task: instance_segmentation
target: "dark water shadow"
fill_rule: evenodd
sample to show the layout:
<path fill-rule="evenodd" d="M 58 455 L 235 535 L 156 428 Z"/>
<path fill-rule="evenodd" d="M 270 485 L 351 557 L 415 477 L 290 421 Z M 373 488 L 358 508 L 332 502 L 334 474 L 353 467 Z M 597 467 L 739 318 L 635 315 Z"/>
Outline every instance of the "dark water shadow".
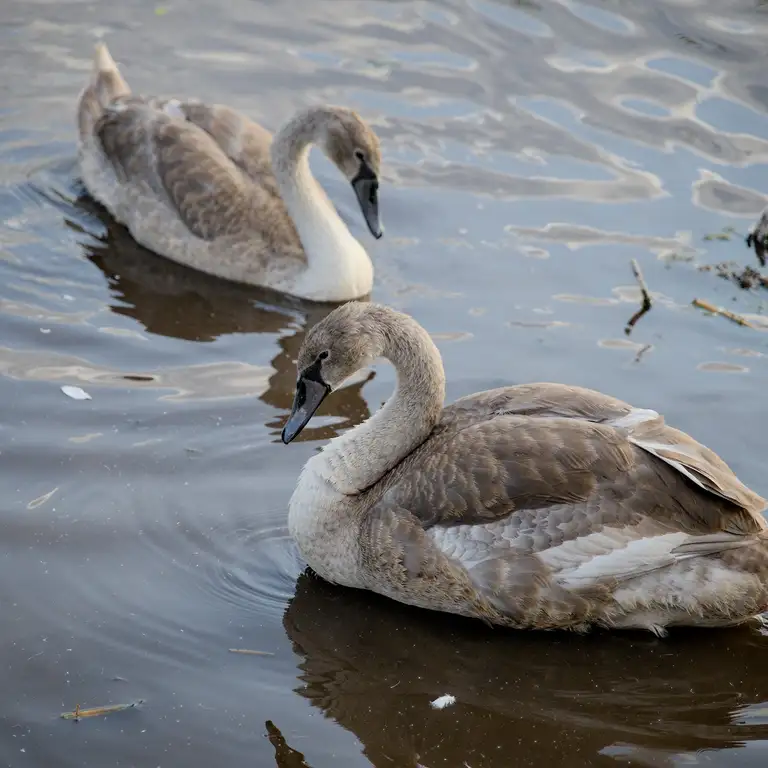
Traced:
<path fill-rule="evenodd" d="M 298 693 L 361 740 L 366 757 L 376 766 L 466 766 L 488 768 L 528 765 L 560 767 L 628 762 L 638 765 L 671 765 L 702 750 L 740 749 L 745 742 L 765 737 L 768 709 L 757 706 L 768 700 L 768 668 L 737 661 L 765 652 L 768 642 L 754 627 L 731 631 L 677 632 L 663 641 L 640 633 L 576 635 L 514 632 L 487 628 L 480 623 L 402 606 L 375 595 L 335 588 L 306 571 L 298 580 L 296 593 L 284 616 L 284 628 L 301 660 Z M 455 705 L 436 710 L 429 703 L 446 693 L 456 697 Z M 730 665 L 720 663 L 724 655 L 734 660 Z"/>
<path fill-rule="evenodd" d="M 75 182 L 76 197 L 70 199 L 60 192 L 37 192 L 55 201 L 64 214 L 64 225 L 82 236 L 80 243 L 86 258 L 103 273 L 111 295 L 109 309 L 113 314 L 133 319 L 149 333 L 187 341 L 207 343 L 228 335 L 275 335 L 279 352 L 270 361 L 274 370 L 267 388 L 259 397 L 264 403 L 285 412 L 267 427 L 280 430 L 292 406 L 296 376 L 295 362 L 307 331 L 335 308 L 338 304 L 309 302 L 269 289 L 238 284 L 199 272 L 157 255 L 137 243 L 125 227 L 117 222 Z M 372 372 L 341 389 L 337 397 L 328 399 L 318 412 L 319 417 L 335 417 L 335 424 L 310 427 L 297 440 L 326 440 L 368 418 L 370 413 L 361 388 L 375 376 Z"/>

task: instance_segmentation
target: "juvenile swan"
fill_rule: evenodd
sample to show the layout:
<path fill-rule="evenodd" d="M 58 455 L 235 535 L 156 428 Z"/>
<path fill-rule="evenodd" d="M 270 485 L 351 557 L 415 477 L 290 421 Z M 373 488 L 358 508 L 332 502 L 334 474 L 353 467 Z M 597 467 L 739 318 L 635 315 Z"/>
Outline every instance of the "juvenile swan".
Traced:
<path fill-rule="evenodd" d="M 316 142 L 352 184 L 370 233 L 377 238 L 382 236 L 378 200 L 380 150 L 377 136 L 353 110 L 325 105 L 302 110 L 286 123 L 274 138 L 260 126 L 229 107 L 172 99 L 145 98 L 133 95 L 104 44 L 98 44 L 89 84 L 80 95 L 78 109 L 80 168 L 85 187 L 143 246 L 180 263 L 230 280 L 267 287 L 315 301 L 343 301 L 368 295 L 373 285 L 373 267 L 365 250 L 349 231 L 309 169 L 308 157 L 311 145 Z"/>
<path fill-rule="evenodd" d="M 505 387 L 468 396 L 443 409 L 445 375 L 439 353 L 424 329 L 410 317 L 380 305 L 352 302 L 337 308 L 309 331 L 298 357 L 298 379 L 292 412 L 281 435 L 286 444 L 298 435 L 326 396 L 359 368 L 384 355 L 397 369 L 395 395 L 369 420 L 335 439 L 306 462 L 289 505 L 289 528 L 304 558 L 321 577 L 341 585 L 372 590 L 404 603 L 469 616 L 512 627 L 548 629 L 643 628 L 660 635 L 672 625 L 731 626 L 755 617 L 768 606 L 768 527 L 762 515 L 767 502 L 744 486 L 718 456 L 685 434 L 666 425 L 660 415 L 591 390 L 551 383 Z"/>

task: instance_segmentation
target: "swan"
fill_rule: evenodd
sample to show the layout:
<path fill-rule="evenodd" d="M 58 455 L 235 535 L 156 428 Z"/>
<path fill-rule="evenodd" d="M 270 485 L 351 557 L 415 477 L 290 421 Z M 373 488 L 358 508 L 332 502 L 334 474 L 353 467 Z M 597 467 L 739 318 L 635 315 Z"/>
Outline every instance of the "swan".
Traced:
<path fill-rule="evenodd" d="M 308 566 L 330 583 L 374 591 L 404 603 L 522 629 L 646 629 L 662 637 L 670 626 L 728 626 L 745 622 L 768 608 L 768 526 L 763 516 L 767 501 L 746 487 L 714 452 L 667 424 L 656 411 L 635 407 L 597 391 L 554 383 L 524 384 L 475 393 L 444 407 L 445 377 L 440 354 L 425 329 L 409 316 L 375 303 L 351 302 L 334 309 L 308 332 L 297 357 L 298 376 L 293 407 L 281 435 L 286 445 L 297 437 L 325 397 L 355 372 L 382 356 L 394 365 L 398 377 L 395 392 L 373 417 L 334 439 L 306 462 L 289 503 L 288 528 Z"/>
<path fill-rule="evenodd" d="M 340 302 L 369 295 L 373 282 L 373 266 L 363 246 L 353 237 L 309 168 L 309 149 L 316 142 L 351 183 L 370 232 L 377 239 L 382 236 L 378 198 L 381 157 L 378 137 L 353 110 L 335 106 L 314 106 L 299 111 L 272 137 L 268 131 L 229 107 L 175 99 L 143 98 L 132 93 L 105 45 L 101 42 L 96 49 L 91 77 L 78 99 L 79 163 L 83 182 L 90 195 L 127 227 L 134 239 L 154 252 L 195 269 L 233 281 L 266 287 L 314 301 Z"/>

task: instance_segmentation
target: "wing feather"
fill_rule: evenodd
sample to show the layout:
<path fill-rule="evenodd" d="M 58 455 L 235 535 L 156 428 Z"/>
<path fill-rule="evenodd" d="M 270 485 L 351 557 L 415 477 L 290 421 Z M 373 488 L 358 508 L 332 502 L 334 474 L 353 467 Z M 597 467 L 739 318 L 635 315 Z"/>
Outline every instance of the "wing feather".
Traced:
<path fill-rule="evenodd" d="M 283 251 L 289 243 L 296 255 L 303 255 L 299 236 L 280 196 L 264 150 L 267 132 L 229 109 L 167 100 L 147 100 L 132 96 L 115 101 L 103 114 L 95 130 L 104 152 L 122 183 L 145 185 L 172 208 L 191 233 L 202 240 L 211 241 L 221 237 L 242 235 L 247 232 L 253 242 L 263 241 L 267 250 L 279 242 Z"/>
<path fill-rule="evenodd" d="M 460 400 L 448 409 L 432 436 L 378 484 L 369 515 L 369 526 L 388 526 L 396 519 L 402 530 L 417 528 L 428 534 L 409 537 L 408 562 L 419 562 L 418 547 L 435 547 L 451 561 L 462 564 L 482 594 L 495 596 L 496 605 L 524 582 L 533 590 L 543 574 L 566 589 L 587 589 L 628 579 L 690 557 L 712 554 L 747 545 L 767 526 L 761 514 L 766 501 L 746 488 L 717 456 L 686 435 L 669 427 L 655 411 L 643 411 L 598 393 L 555 385 L 529 385 L 492 391 Z"/>

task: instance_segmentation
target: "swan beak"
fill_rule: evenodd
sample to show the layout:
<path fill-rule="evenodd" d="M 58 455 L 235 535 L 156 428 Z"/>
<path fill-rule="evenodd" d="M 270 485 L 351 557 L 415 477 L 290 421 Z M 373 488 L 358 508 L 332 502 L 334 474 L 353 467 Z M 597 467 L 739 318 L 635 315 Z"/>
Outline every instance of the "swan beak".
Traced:
<path fill-rule="evenodd" d="M 301 432 L 325 398 L 331 390 L 329 386 L 321 381 L 302 374 L 297 382 L 295 395 L 290 416 L 282 431 L 281 437 L 284 444 L 288 444 Z"/>
<path fill-rule="evenodd" d="M 366 163 L 361 163 L 358 174 L 351 182 L 367 225 L 374 238 L 379 239 L 383 234 L 383 227 L 380 220 L 378 197 L 379 182 L 375 173 Z"/>

